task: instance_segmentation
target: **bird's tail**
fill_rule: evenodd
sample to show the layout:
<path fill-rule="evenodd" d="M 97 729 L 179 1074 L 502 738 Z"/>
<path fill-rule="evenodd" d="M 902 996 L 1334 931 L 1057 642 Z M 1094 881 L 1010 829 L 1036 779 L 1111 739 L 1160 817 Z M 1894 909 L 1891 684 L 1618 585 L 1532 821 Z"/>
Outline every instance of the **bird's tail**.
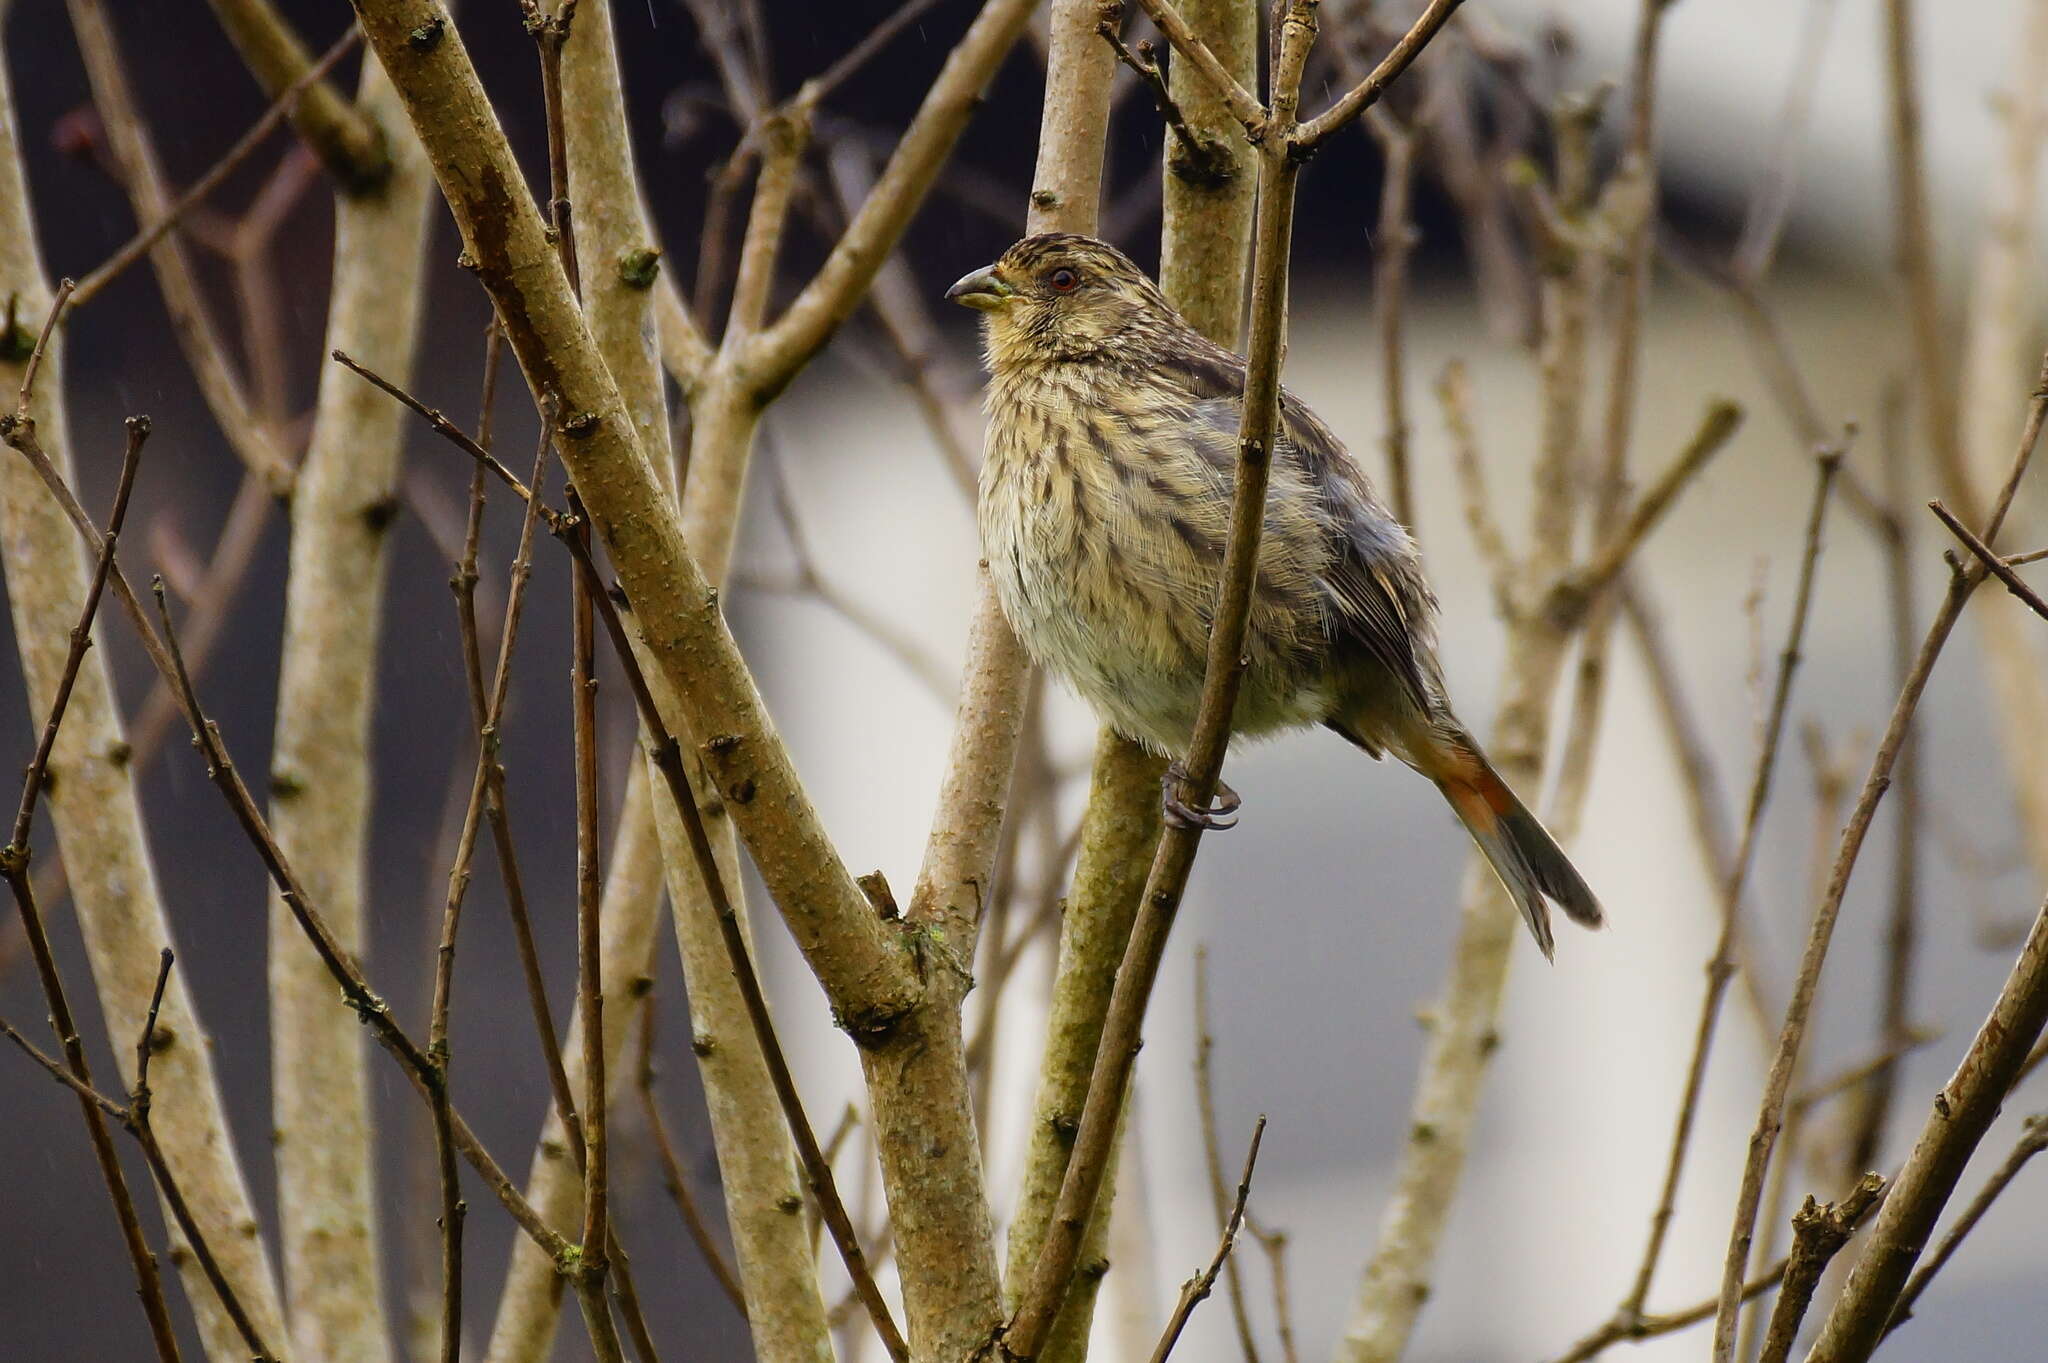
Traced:
<path fill-rule="evenodd" d="M 1546 959 L 1553 955 L 1553 940 L 1545 898 L 1556 901 L 1570 919 L 1588 928 L 1599 928 L 1605 919 L 1595 895 L 1550 834 L 1493 769 L 1474 743 L 1456 743 L 1456 761 L 1438 764 L 1432 775 L 1451 807 L 1515 901 Z"/>

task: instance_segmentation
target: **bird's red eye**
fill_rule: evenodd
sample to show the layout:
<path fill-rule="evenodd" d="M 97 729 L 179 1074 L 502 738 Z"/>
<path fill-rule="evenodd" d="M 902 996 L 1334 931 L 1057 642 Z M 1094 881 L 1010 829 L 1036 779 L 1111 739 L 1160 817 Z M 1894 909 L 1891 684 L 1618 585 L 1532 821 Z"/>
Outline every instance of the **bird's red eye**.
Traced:
<path fill-rule="evenodd" d="M 1060 293 L 1069 293 L 1077 287 L 1080 279 L 1074 270 L 1067 268 L 1059 268 L 1052 271 L 1045 277 L 1051 288 Z"/>

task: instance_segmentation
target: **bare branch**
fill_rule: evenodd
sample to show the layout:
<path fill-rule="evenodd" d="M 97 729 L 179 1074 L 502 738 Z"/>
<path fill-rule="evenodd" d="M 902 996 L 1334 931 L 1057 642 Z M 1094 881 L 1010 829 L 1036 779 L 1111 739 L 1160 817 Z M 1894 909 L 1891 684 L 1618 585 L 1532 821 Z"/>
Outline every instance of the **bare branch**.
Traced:
<path fill-rule="evenodd" d="M 52 336 L 76 287 L 75 282 L 67 278 L 61 281 L 24 367 L 14 412 L 17 420 L 28 418 L 34 394 L 34 385 L 48 351 Z M 12 299 L 19 295 L 11 295 L 8 331 L 11 335 L 18 324 L 12 316 Z"/>
<path fill-rule="evenodd" d="M 1248 134 L 1261 133 L 1268 123 L 1268 111 L 1252 92 L 1193 29 L 1171 0 L 1140 0 L 1140 5 L 1178 55 L 1193 66 Z"/>
<path fill-rule="evenodd" d="M 562 538 L 576 560 L 587 597 L 600 615 L 631 687 L 650 742 L 650 754 L 666 782 L 688 836 L 696 867 L 721 928 L 734 975 L 814 1196 L 844 1260 L 845 1267 L 896 1363 L 906 1363 L 910 1353 L 868 1268 L 827 1159 L 808 1120 L 774 1027 L 751 955 L 683 765 L 680 744 L 667 732 L 623 625 L 584 544 L 571 534 Z"/>
<path fill-rule="evenodd" d="M 0 851 L 0 870 L 12 890 L 52 1024 L 65 1055 L 64 1065 L 43 1056 L 3 1022 L 0 1027 L 39 1063 L 78 1092 L 94 1155 L 114 1207 L 159 1360 L 177 1363 L 180 1353 L 154 1256 L 149 1249 L 126 1178 L 113 1151 L 105 1117 L 124 1118 L 91 1090 L 92 1077 L 28 873 L 32 823 L 50 762 L 90 639 L 149 428 L 147 417 L 129 420 L 126 452 L 107 531 L 69 643 L 45 724 L 23 779 L 19 805 L 8 843 Z M 162 1000 L 154 999 L 147 1015 L 153 1019 Z"/>
<path fill-rule="evenodd" d="M 1158 66 L 1150 42 L 1141 42 L 1135 51 L 1124 42 L 1118 30 L 1121 6 L 1115 19 L 1106 15 L 1097 22 L 1096 31 L 1115 53 L 1120 63 L 1134 72 L 1155 103 L 1156 108 L 1173 135 L 1178 152 L 1168 152 L 1175 160 L 1179 174 L 1193 181 L 1217 181 L 1232 173 L 1228 150 L 1222 144 L 1195 131 L 1175 99 L 1164 72 Z"/>
<path fill-rule="evenodd" d="M 1352 121 L 1379 100 L 1393 81 L 1399 78 L 1457 10 L 1460 0 L 1433 0 L 1373 72 L 1334 102 L 1324 113 L 1300 125 L 1290 136 L 1291 154 L 1301 157 L 1313 154 L 1323 140 Z"/>
<path fill-rule="evenodd" d="M 1206 946 L 1197 946 L 1194 961 L 1195 1081 L 1199 1127 L 1214 1214 L 1228 1225 L 1242 1215 L 1244 1203 L 1242 1195 L 1227 1220 L 1225 1214 L 1227 1195 L 1216 1118 L 1212 1062 L 1214 1039 L 1211 1029 L 1208 990 L 1208 960 Z M 1259 1363 L 1259 1355 L 1244 1294 L 1243 1282 L 1234 1259 L 1226 1260 L 1228 1297 L 1244 1363 Z"/>
<path fill-rule="evenodd" d="M 1177 774 L 1181 803 L 1205 809 L 1215 795 L 1242 673 L 1241 652 L 1248 620 L 1273 445 L 1279 420 L 1279 381 L 1297 162 L 1289 153 L 1301 78 L 1315 30 L 1312 6 L 1296 3 L 1287 9 L 1272 78 L 1274 134 L 1259 149 L 1261 190 L 1255 231 L 1251 339 L 1241 415 L 1235 492 L 1197 722 L 1183 768 Z M 1203 829 L 1193 821 L 1163 831 L 1142 898 L 1137 924 L 1118 973 L 1087 1098 L 1051 1225 L 1017 1312 L 1002 1336 L 1003 1349 L 1015 1358 L 1035 1359 L 1061 1306 L 1103 1178 L 1110 1163 L 1147 1003 Z"/>
<path fill-rule="evenodd" d="M 2038 615 L 2048 620 L 2048 603 L 2027 584 L 2005 560 L 2001 558 L 1952 514 L 1940 500 L 1929 502 L 1929 509 L 1964 545 L 1979 561 L 1983 568 L 2001 581 L 2010 593 Z"/>
<path fill-rule="evenodd" d="M 270 772 L 271 829 L 345 949 L 361 950 L 372 794 L 372 715 L 389 540 L 406 431 L 404 413 L 336 367 L 322 366 L 312 429 L 289 507 L 291 538 Z M 390 1356 L 372 1172 L 376 1142 L 360 1025 L 335 1003 L 333 981 L 285 905 L 272 900 L 269 927 L 272 1120 L 288 1310 L 298 1351 L 375 1361 Z M 401 378 L 411 370 L 418 345 L 431 176 L 379 64 L 369 60 L 360 87 L 360 110 L 394 121 L 378 193 L 335 196 L 336 232 L 325 347 L 354 351 Z M 459 1280 L 459 1188 L 441 1092 L 436 1104 L 451 1282 Z"/>
<path fill-rule="evenodd" d="M 445 22 L 433 51 L 423 54 L 409 47 L 415 10 L 397 0 L 361 0 L 360 10 L 374 50 L 386 57 L 449 200 L 531 386 L 561 395 L 565 460 L 636 608 L 637 627 L 693 735 L 704 735 L 707 764 L 720 789 L 744 794 L 728 805 L 802 948 L 832 997 L 844 1025 L 860 1033 L 881 1032 L 910 1008 L 919 991 L 889 927 L 880 923 L 832 848 L 718 611 L 716 593 L 677 529 L 673 506 L 639 448 L 629 414 L 596 347 L 454 27 Z"/>
<path fill-rule="evenodd" d="M 1231 1210 L 1214 1255 L 1206 1268 L 1184 1285 L 1179 1300 L 1151 1357 L 1151 1363 L 1165 1363 L 1196 1306 L 1210 1295 L 1219 1273 L 1232 1251 L 1238 1231 L 1243 1222 L 1253 1174 L 1266 1123 L 1262 1114 L 1257 1120 Z"/>
<path fill-rule="evenodd" d="M 818 350 L 851 312 L 936 178 L 987 81 L 1013 44 L 1035 6 L 1034 0 L 987 0 L 976 20 L 950 55 L 866 200 L 820 269 L 778 321 L 754 338 L 737 359 L 740 371 L 756 392 L 776 392 Z"/>
<path fill-rule="evenodd" d="M 2036 1114 L 2025 1119 L 2021 1136 L 2010 1153 L 1952 1225 L 1932 1256 L 1917 1268 L 1901 1292 L 1884 1329 L 1887 1335 L 1911 1318 L 1913 1306 L 1935 1275 L 1942 1269 L 1994 1203 L 2033 1157 L 2048 1149 L 2048 1115 Z"/>

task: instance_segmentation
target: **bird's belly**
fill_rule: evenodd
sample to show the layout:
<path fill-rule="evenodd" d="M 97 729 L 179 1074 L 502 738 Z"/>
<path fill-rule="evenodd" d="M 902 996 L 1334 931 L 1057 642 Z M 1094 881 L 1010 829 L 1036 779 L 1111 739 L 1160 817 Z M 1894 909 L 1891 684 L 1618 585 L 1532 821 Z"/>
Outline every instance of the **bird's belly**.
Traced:
<path fill-rule="evenodd" d="M 995 481 L 984 493 L 981 517 L 985 556 L 1006 614 L 1033 658 L 1066 681 L 1116 730 L 1159 751 L 1177 754 L 1186 750 L 1199 708 L 1208 644 L 1208 603 L 1214 598 L 1216 565 L 1189 563 L 1185 575 L 1160 572 L 1160 558 L 1131 537 L 1171 533 L 1155 521 L 1087 501 L 1088 489 L 1027 478 Z M 1257 617 L 1248 650 L 1254 661 L 1243 680 L 1236 712 L 1236 732 L 1249 737 L 1320 721 L 1331 709 L 1321 672 L 1263 639 Z"/>

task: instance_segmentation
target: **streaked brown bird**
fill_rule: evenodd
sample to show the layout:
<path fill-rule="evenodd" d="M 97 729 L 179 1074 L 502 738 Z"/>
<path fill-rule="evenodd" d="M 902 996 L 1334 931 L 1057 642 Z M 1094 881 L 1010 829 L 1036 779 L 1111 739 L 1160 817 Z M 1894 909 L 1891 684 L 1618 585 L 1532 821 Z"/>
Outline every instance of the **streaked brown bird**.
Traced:
<path fill-rule="evenodd" d="M 978 507 L 982 546 L 1005 613 L 1035 660 L 1065 678 L 1118 732 L 1176 760 L 1184 755 L 1195 723 L 1232 501 L 1245 361 L 1190 328 L 1154 283 L 1115 247 L 1085 236 L 1046 233 L 1019 240 L 992 266 L 960 279 L 946 297 L 983 313 L 989 425 Z M 1330 429 L 1303 402 L 1282 391 L 1282 433 L 1274 454 L 1234 732 L 1248 738 L 1321 723 L 1376 758 L 1390 752 L 1436 784 L 1506 887 L 1546 956 L 1553 951 L 1546 897 L 1588 928 L 1603 922 L 1597 899 L 1547 831 L 1500 778 L 1450 706 L 1435 649 L 1435 602 L 1410 535 L 1377 500 L 1365 475 Z M 1218 828 L 1237 802 L 1231 794 L 1213 811 L 1182 806 L 1168 778 L 1167 817 Z"/>

